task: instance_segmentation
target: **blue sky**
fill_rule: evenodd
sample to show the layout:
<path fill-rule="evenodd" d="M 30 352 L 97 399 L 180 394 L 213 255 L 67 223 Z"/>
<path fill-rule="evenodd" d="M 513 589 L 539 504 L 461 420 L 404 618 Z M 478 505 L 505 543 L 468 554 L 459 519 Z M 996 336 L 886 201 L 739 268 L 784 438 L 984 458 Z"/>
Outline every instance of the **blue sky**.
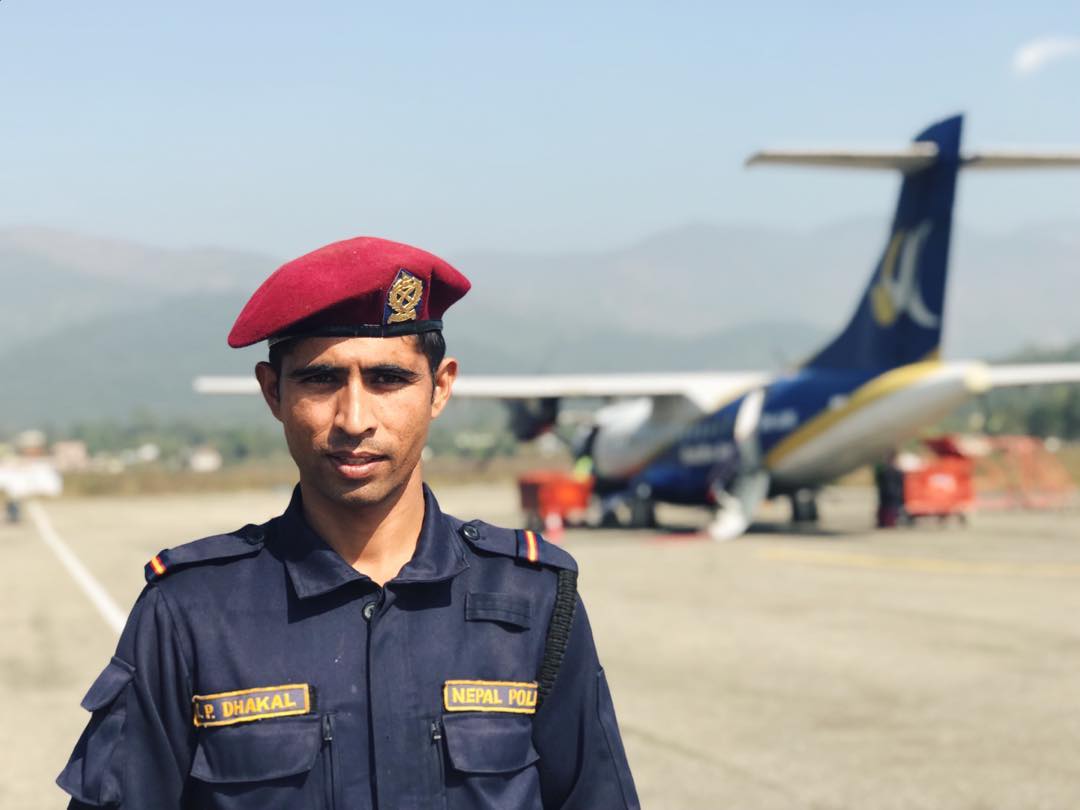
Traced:
<path fill-rule="evenodd" d="M 170 246 L 219 245 L 292 256 L 334 239 L 362 233 L 390 236 L 446 253 L 470 249 L 541 251 L 607 249 L 689 222 L 746 223 L 803 229 L 860 216 L 888 217 L 897 183 L 895 177 L 740 167 L 748 152 L 765 145 L 898 145 L 934 119 L 964 110 L 967 146 L 1080 144 L 1080 7 L 1074 1 L 1012 4 L 911 2 L 883 11 L 871 3 L 560 3 L 179 2 L 0 0 L 0 71 L 4 77 L 0 124 L 0 225 L 45 224 Z M 959 219 L 987 230 L 1047 221 L 1080 222 L 1080 173 L 965 176 L 961 190 Z M 1014 63 L 1019 48 L 1048 37 L 1062 38 L 1020 73 Z"/>

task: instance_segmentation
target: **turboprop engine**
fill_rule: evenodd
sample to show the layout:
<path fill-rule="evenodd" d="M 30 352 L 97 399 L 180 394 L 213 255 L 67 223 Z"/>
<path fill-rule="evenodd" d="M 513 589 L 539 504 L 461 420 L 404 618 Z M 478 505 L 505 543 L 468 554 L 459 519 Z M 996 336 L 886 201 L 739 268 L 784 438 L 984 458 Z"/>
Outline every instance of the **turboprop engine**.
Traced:
<path fill-rule="evenodd" d="M 509 426 L 515 438 L 521 441 L 529 441 L 536 438 L 552 429 L 557 421 L 559 409 L 559 398 L 543 398 L 541 399 L 521 399 L 507 400 L 505 403 L 509 411 Z"/>

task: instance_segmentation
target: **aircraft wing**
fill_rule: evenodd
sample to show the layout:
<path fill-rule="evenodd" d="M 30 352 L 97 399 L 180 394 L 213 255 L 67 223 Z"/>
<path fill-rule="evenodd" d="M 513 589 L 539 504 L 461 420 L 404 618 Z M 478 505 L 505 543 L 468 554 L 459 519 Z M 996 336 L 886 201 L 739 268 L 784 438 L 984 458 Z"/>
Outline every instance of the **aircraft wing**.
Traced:
<path fill-rule="evenodd" d="M 258 394 L 260 390 L 258 383 L 254 376 L 201 376 L 194 378 L 193 387 L 197 393 L 215 395 L 247 395 Z"/>
<path fill-rule="evenodd" d="M 703 411 L 714 409 L 755 387 L 767 383 L 770 375 L 760 372 L 666 373 L 532 375 L 462 375 L 454 384 L 454 397 L 508 399 L 659 397 L 685 397 Z"/>
<path fill-rule="evenodd" d="M 989 384 L 991 388 L 1055 384 L 1080 383 L 1080 363 L 1055 363 L 1045 364 L 992 365 L 987 368 Z"/>
<path fill-rule="evenodd" d="M 684 397 L 704 412 L 715 409 L 751 389 L 767 383 L 771 375 L 761 372 L 692 372 L 687 373 L 508 375 L 463 375 L 455 382 L 453 393 L 455 397 L 501 399 L 594 398 L 661 397 Z M 202 376 L 195 379 L 194 388 L 198 393 L 223 395 L 256 394 L 260 390 L 254 377 Z"/>

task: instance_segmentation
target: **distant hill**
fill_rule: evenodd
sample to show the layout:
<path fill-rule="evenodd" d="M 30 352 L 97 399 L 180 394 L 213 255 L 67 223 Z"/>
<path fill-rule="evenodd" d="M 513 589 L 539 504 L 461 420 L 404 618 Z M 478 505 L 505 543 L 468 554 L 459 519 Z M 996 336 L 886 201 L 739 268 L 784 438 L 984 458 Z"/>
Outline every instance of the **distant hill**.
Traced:
<path fill-rule="evenodd" d="M 847 319 L 867 281 L 884 236 L 882 223 L 853 222 L 807 233 L 697 224 L 660 233 L 618 251 L 527 256 L 487 252 L 463 252 L 449 257 L 474 280 L 474 290 L 448 318 L 447 341 L 468 372 L 540 372 L 779 368 L 801 360 Z M 196 398 L 189 385 L 197 373 L 247 373 L 264 350 L 230 351 L 224 336 L 247 296 L 280 261 L 259 254 L 211 249 L 169 250 L 47 229 L 0 229 L 0 430 L 101 417 L 122 418 L 140 406 L 167 415 L 222 419 L 264 418 L 249 400 Z M 947 303 L 946 356 L 998 357 L 1023 345 L 1060 344 L 1080 337 L 1073 301 L 1080 299 L 1080 228 L 1046 225 L 1006 234 L 987 235 L 959 229 Z"/>
<path fill-rule="evenodd" d="M 44 228 L 0 228 L 0 347 L 67 330 L 108 314 L 121 318 L 177 296 L 235 291 L 241 301 L 278 262 L 256 254 L 214 249 L 169 250 Z"/>
<path fill-rule="evenodd" d="M 619 251 L 597 254 L 559 254 L 531 256 L 469 252 L 453 257 L 475 280 L 475 291 L 462 302 L 461 310 L 475 317 L 543 312 L 562 329 L 606 325 L 640 333 L 691 336 L 743 324 L 787 322 L 810 324 L 832 334 L 849 318 L 885 243 L 886 228 L 883 222 L 859 220 L 805 233 L 714 225 L 695 225 L 663 232 Z M 946 356 L 984 358 L 1007 353 L 1024 344 L 1060 344 L 1080 337 L 1074 303 L 1080 296 L 1080 225 L 1061 223 L 991 234 L 958 227 L 955 233 L 946 302 L 945 349 Z"/>
<path fill-rule="evenodd" d="M 1080 340 L 1067 345 L 1058 347 L 1050 347 L 1028 346 L 1003 358 L 1000 362 L 1017 363 L 1046 363 L 1069 362 L 1080 362 Z"/>
<path fill-rule="evenodd" d="M 104 316 L 84 323 L 71 332 L 49 335 L 0 353 L 0 379 L 16 383 L 4 386 L 0 407 L 0 433 L 29 425 L 66 424 L 79 420 L 123 417 L 146 408 L 164 417 L 193 416 L 222 422 L 266 417 L 262 405 L 246 397 L 203 397 L 192 392 L 192 379 L 199 374 L 250 374 L 256 362 L 265 358 L 265 345 L 231 351 L 223 339 L 244 299 L 232 294 L 211 296 L 180 296 L 143 311 Z M 754 367 L 783 365 L 782 360 L 795 358 L 798 347 L 817 339 L 814 327 L 762 324 L 691 338 L 662 339 L 614 330 L 577 334 L 572 341 L 555 340 L 540 320 L 496 327 L 485 322 L 457 322 L 446 332 L 451 352 L 460 359 L 466 372 L 559 371 L 731 368 L 745 361 Z"/>

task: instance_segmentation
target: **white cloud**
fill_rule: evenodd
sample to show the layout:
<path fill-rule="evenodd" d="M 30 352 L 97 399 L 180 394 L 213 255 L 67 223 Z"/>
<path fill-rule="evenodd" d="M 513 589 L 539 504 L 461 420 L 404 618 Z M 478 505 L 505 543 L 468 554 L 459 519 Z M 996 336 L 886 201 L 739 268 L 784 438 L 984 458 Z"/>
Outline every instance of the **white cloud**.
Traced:
<path fill-rule="evenodd" d="M 1061 59 L 1080 54 L 1080 37 L 1071 37 L 1049 36 L 1035 39 L 1025 43 L 1016 50 L 1013 59 L 1013 70 L 1016 75 L 1025 76 L 1034 74 L 1053 62 Z"/>

